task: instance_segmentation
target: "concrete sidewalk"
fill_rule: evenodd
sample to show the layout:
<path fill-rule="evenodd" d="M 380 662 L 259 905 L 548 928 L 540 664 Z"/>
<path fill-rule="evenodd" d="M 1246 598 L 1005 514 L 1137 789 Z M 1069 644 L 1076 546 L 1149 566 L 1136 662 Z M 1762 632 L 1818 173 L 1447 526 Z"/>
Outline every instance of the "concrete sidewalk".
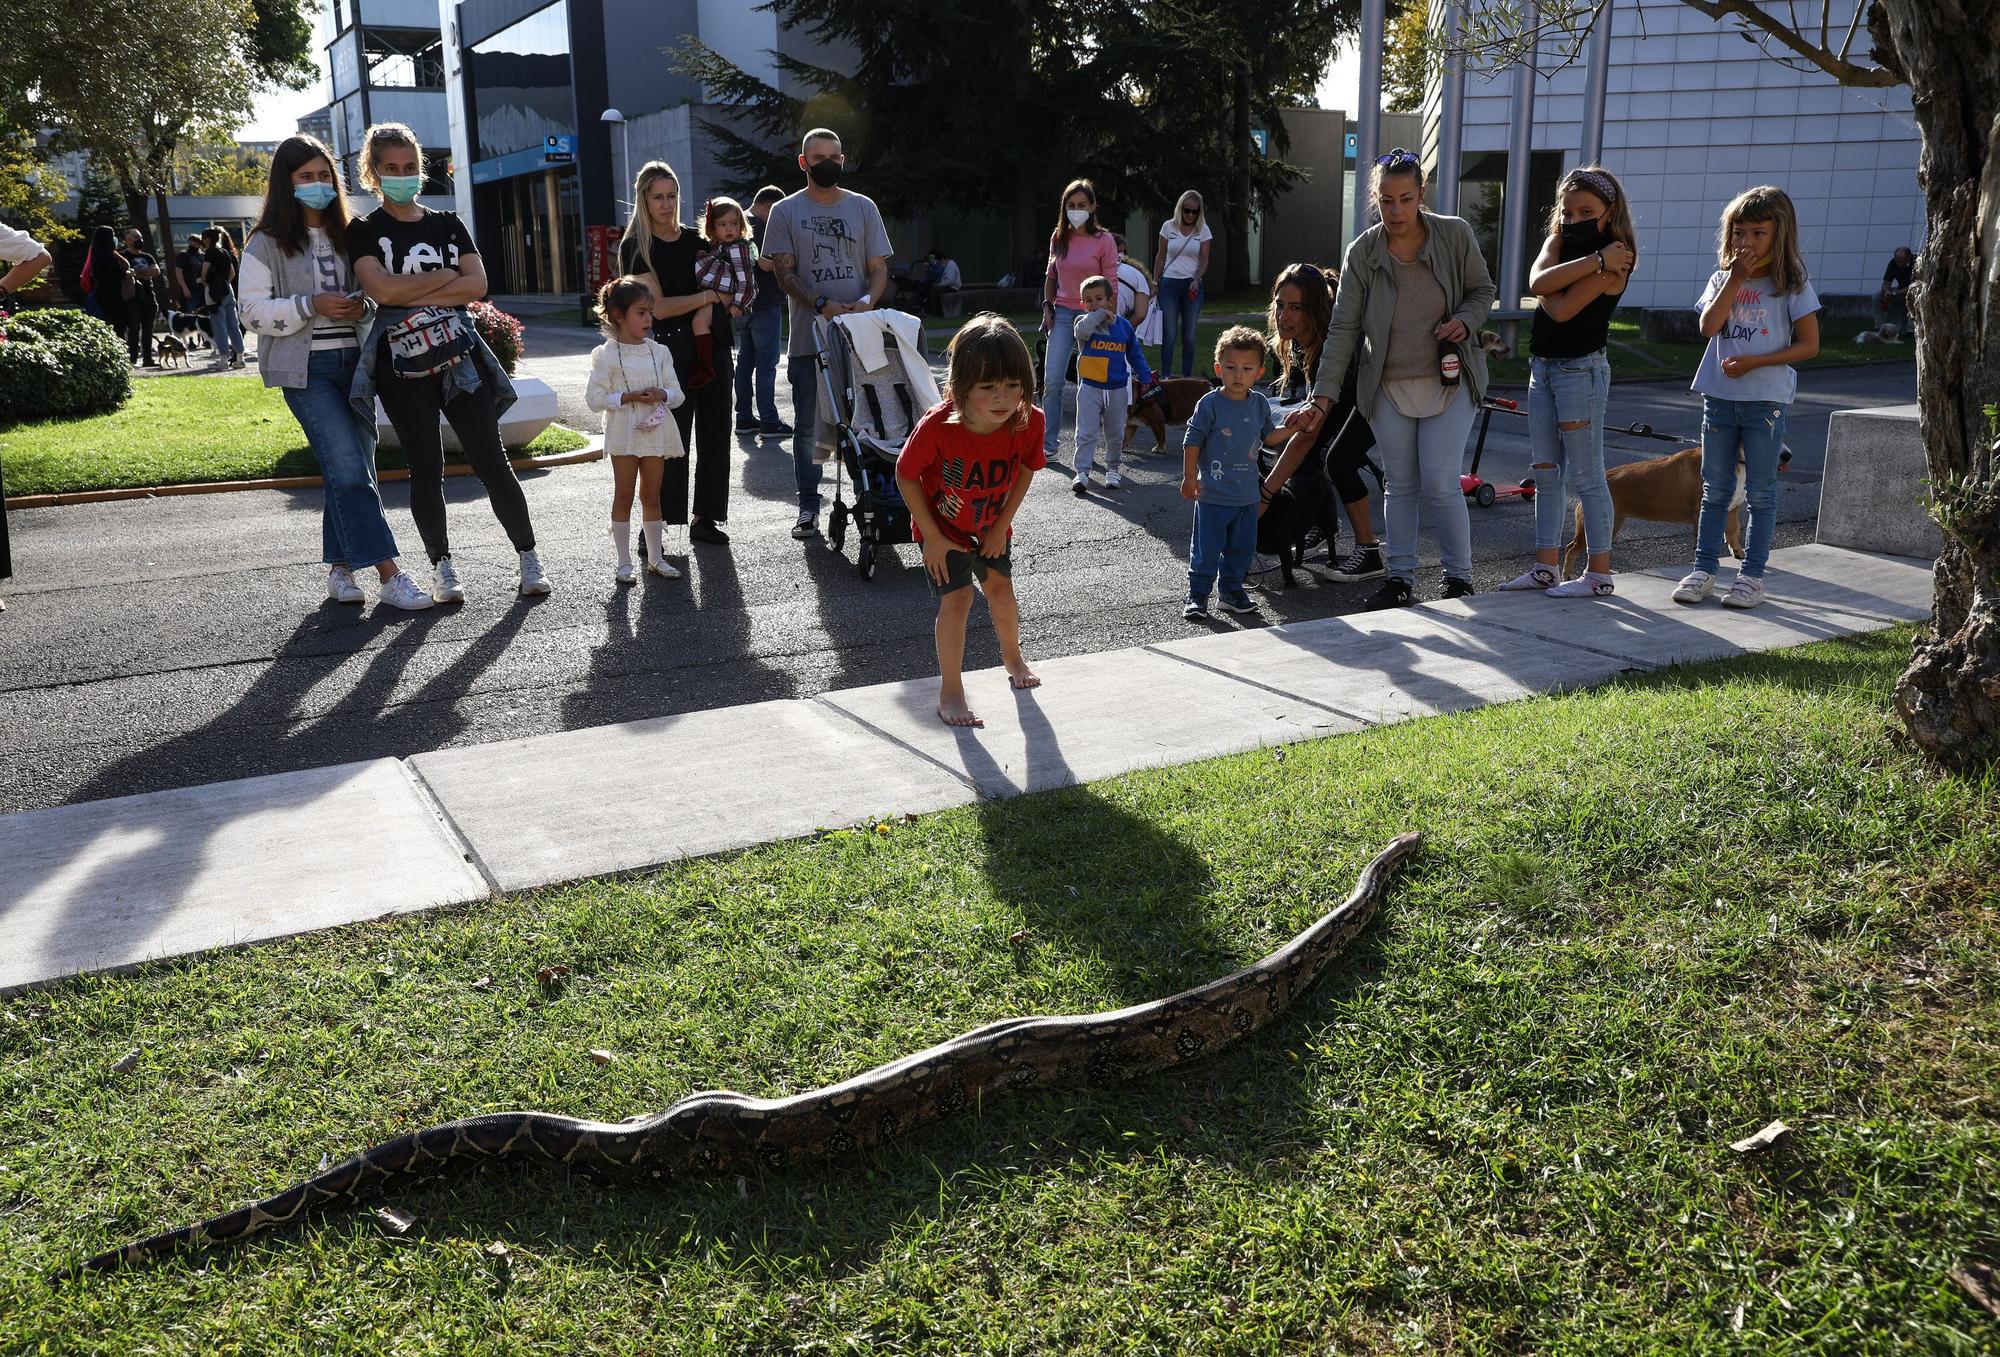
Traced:
<path fill-rule="evenodd" d="M 1045 686 L 1015 694 L 997 668 L 967 676 L 984 730 L 949 730 L 935 718 L 936 681 L 928 678 L 332 767 L 0 816 L 0 993 L 62 977 L 289 934 L 800 836 L 877 816 L 914 813 L 1602 682 L 1615 675 L 1852 635 L 1929 615 L 1930 564 L 1812 544 L 1773 553 L 1766 605 L 1750 612 L 1673 605 L 1668 574 L 1623 574 L 1612 600 L 1551 601 L 1538 594 L 1501 594 L 1059 658 L 1037 664 Z M 1132 691 L 1159 695 L 1150 705 L 1127 700 Z"/>

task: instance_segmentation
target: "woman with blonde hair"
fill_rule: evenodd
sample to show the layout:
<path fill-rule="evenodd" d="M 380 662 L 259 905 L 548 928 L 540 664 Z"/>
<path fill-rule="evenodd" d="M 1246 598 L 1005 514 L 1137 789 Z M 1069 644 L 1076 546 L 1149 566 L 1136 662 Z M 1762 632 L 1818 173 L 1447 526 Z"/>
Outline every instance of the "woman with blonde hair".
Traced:
<path fill-rule="evenodd" d="M 434 570 L 432 597 L 438 603 L 463 603 L 465 595 L 453 561 L 446 520 L 440 416 L 449 423 L 518 556 L 517 592 L 524 597 L 548 594 L 552 588 L 538 556 L 526 499 L 507 456 L 499 419 L 517 398 L 510 379 L 464 309 L 487 294 L 487 277 L 474 241 L 456 213 L 428 209 L 416 201 L 424 182 L 423 151 L 413 131 L 401 123 L 381 123 L 368 128 L 359 157 L 361 185 L 382 198 L 378 208 L 347 226 L 347 251 L 359 287 L 379 308 L 362 346 L 350 400 L 371 421 L 377 395 L 405 451 L 410 473 L 411 510 Z"/>
<path fill-rule="evenodd" d="M 1200 193 L 1190 188 L 1179 197 L 1173 217 L 1162 224 L 1153 272 L 1158 279 L 1164 337 L 1158 374 L 1163 378 L 1175 375 L 1172 365 L 1177 337 L 1184 356 L 1180 376 L 1194 375 L 1196 366 L 1195 337 L 1204 294 L 1204 279 L 1210 263 L 1212 233 L 1205 220 L 1205 203 Z"/>
<path fill-rule="evenodd" d="M 632 211 L 619 246 L 619 272 L 644 280 L 653 293 L 654 339 L 668 349 L 676 370 L 687 375 L 687 399 L 672 413 L 689 456 L 668 461 L 660 497 L 666 525 L 687 525 L 689 540 L 724 546 L 730 540 L 718 525 L 727 520 L 732 423 L 733 327 L 721 294 L 698 281 L 697 269 L 704 246 L 696 231 L 681 220 L 681 182 L 671 166 L 656 160 L 643 165 L 636 176 Z M 706 319 L 708 353 L 702 354 L 696 319 Z M 692 519 L 689 502 L 689 461 L 693 460 Z"/>

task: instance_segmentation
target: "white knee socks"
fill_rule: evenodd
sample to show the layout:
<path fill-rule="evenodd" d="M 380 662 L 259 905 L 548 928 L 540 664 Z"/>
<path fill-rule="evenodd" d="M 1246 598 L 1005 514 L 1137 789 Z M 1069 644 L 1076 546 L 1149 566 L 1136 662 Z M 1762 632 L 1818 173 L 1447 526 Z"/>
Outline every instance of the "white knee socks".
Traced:
<path fill-rule="evenodd" d="M 610 527 L 610 534 L 616 547 L 618 559 L 617 563 L 620 568 L 629 568 L 633 564 L 631 554 L 631 526 L 629 521 L 619 521 L 613 520 Z"/>
<path fill-rule="evenodd" d="M 661 564 L 664 560 L 662 540 L 663 521 L 659 520 L 642 521 L 641 529 L 646 552 L 649 560 L 655 564 Z"/>

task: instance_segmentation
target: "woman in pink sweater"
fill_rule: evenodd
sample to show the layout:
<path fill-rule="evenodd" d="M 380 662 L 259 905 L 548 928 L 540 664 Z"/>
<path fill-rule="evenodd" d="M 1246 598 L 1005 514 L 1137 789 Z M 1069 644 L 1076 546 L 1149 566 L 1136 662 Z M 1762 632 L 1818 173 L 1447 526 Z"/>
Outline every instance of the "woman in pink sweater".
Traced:
<path fill-rule="evenodd" d="M 1074 345 L 1073 326 L 1082 309 L 1079 293 L 1082 282 L 1093 275 L 1116 279 L 1119 261 L 1114 235 L 1099 224 L 1095 216 L 1097 202 L 1093 184 L 1085 178 L 1070 181 L 1062 195 L 1062 213 L 1050 242 L 1049 262 L 1045 277 L 1042 329 L 1047 341 L 1043 378 L 1044 453 L 1053 457 L 1057 452 L 1060 439 L 1066 374 Z"/>

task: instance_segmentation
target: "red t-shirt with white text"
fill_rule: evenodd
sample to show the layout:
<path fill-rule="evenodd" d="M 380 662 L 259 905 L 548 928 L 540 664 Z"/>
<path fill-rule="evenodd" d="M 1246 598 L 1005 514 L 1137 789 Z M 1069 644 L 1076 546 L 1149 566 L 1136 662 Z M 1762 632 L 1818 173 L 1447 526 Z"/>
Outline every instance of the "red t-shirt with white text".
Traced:
<path fill-rule="evenodd" d="M 952 419 L 953 404 L 949 398 L 923 415 L 897 459 L 897 477 L 919 482 L 946 538 L 961 549 L 972 550 L 983 529 L 1000 512 L 1022 468 L 1038 470 L 1047 465 L 1042 443 L 1044 425 L 1042 411 L 1031 406 L 1026 428 L 1011 423 L 989 434 L 976 434 Z"/>

